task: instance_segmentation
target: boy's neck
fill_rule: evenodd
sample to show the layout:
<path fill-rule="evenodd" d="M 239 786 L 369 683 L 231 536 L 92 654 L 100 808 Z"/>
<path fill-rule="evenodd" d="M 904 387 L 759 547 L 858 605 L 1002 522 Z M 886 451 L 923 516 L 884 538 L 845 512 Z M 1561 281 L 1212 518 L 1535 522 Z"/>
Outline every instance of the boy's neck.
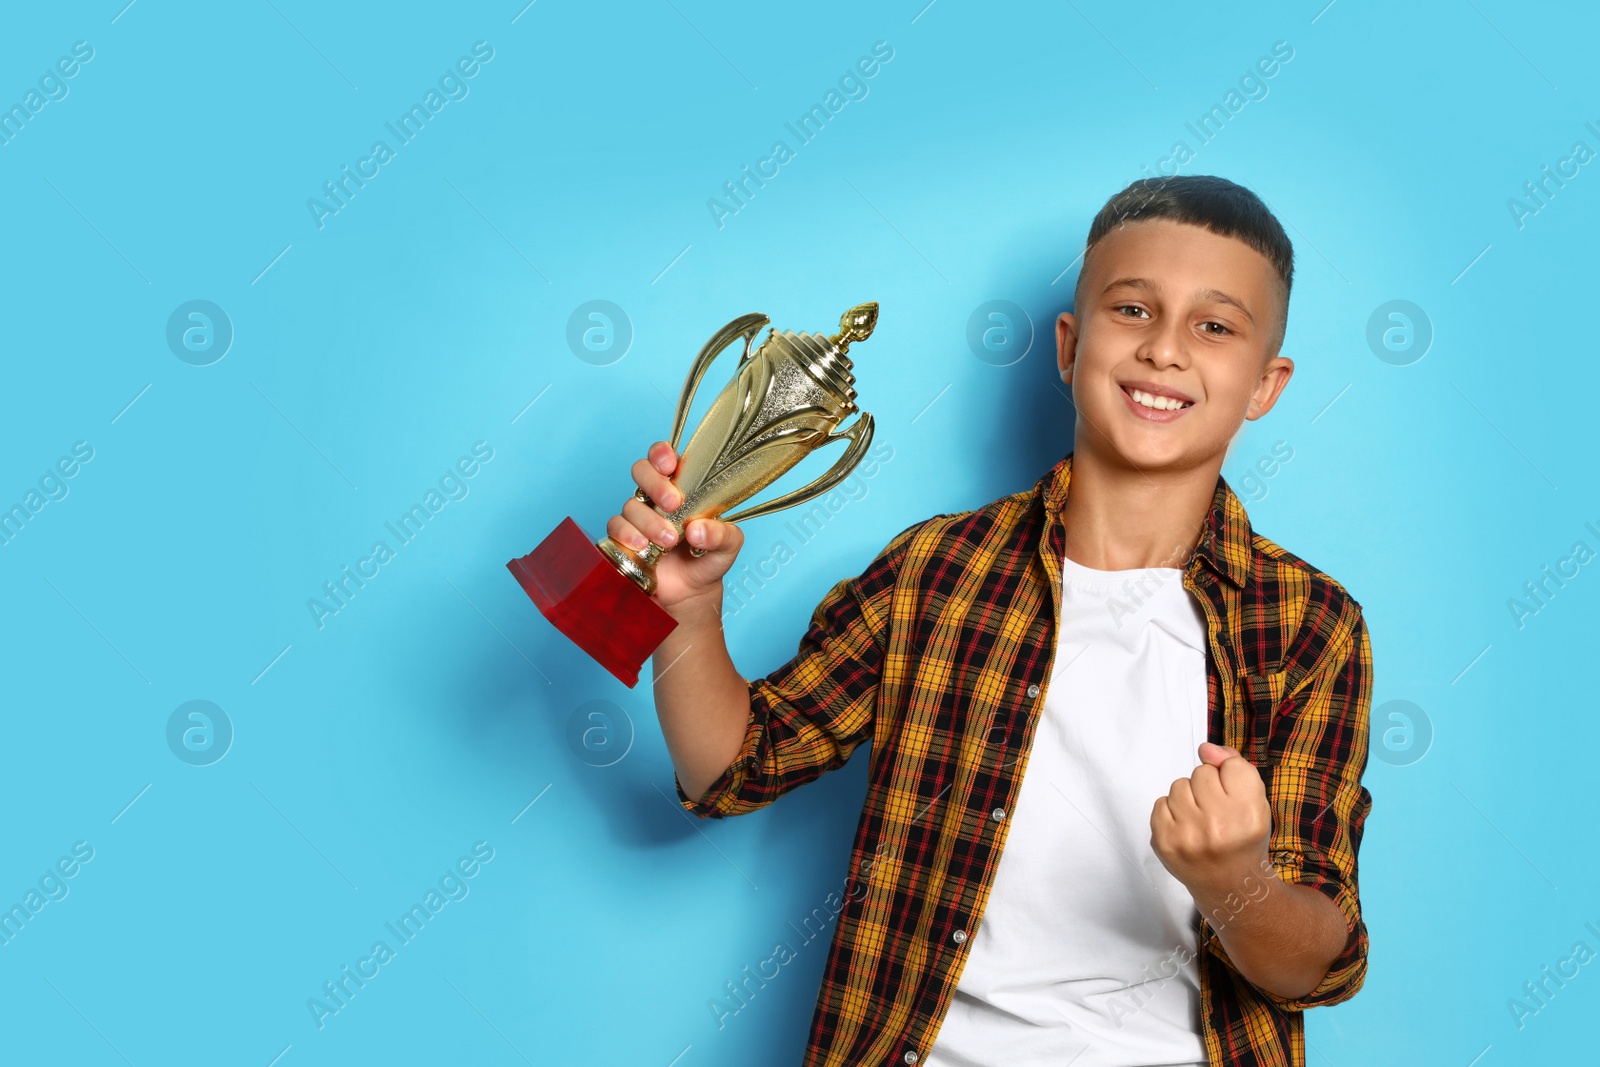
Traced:
<path fill-rule="evenodd" d="M 1102 570 L 1119 570 L 1157 567 L 1184 568 L 1199 538 L 1213 500 L 1223 459 L 1221 455 L 1201 466 L 1182 470 L 1141 471 L 1124 462 L 1108 463 L 1092 450 L 1075 449 L 1063 518 L 1066 532 L 1066 557 L 1086 567 Z"/>

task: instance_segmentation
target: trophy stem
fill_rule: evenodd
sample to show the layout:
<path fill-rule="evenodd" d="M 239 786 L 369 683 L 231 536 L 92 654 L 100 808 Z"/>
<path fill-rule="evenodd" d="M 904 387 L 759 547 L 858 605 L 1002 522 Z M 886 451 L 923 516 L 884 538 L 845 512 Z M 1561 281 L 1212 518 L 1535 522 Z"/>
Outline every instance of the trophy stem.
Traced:
<path fill-rule="evenodd" d="M 653 595 L 656 588 L 654 564 L 660 553 L 660 546 L 652 542 L 644 555 L 634 553 L 608 536 L 597 543 L 597 547 L 616 567 L 620 572 L 631 580 L 646 594 Z"/>

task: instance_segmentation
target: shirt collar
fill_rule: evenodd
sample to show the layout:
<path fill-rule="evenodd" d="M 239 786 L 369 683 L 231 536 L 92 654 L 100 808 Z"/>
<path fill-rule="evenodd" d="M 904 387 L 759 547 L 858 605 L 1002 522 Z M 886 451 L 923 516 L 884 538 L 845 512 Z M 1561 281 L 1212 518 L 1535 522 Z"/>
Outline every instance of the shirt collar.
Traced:
<path fill-rule="evenodd" d="M 1240 589 L 1245 585 L 1248 574 L 1253 535 L 1245 508 L 1219 473 L 1211 505 L 1206 518 L 1205 526 L 1198 538 L 1191 561 L 1202 558 L 1221 576 Z M 1068 452 L 1038 481 L 1037 487 L 1048 517 L 1053 521 L 1059 518 L 1065 506 L 1070 481 L 1072 453 Z"/>

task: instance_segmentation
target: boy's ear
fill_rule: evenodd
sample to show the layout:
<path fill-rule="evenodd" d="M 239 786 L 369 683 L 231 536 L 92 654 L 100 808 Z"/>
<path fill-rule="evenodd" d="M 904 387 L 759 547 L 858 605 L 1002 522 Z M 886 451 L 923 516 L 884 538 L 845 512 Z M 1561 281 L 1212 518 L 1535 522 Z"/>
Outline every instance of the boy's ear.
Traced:
<path fill-rule="evenodd" d="M 1075 316 L 1069 312 L 1063 312 L 1058 317 L 1056 324 L 1056 340 L 1058 352 L 1058 370 L 1064 383 L 1071 385 L 1078 338 L 1078 326 Z"/>
<path fill-rule="evenodd" d="M 1245 414 L 1246 420 L 1255 420 L 1268 413 L 1274 406 L 1293 373 L 1295 364 L 1287 357 L 1275 356 L 1268 360 L 1263 370 L 1262 376 L 1250 398 Z"/>

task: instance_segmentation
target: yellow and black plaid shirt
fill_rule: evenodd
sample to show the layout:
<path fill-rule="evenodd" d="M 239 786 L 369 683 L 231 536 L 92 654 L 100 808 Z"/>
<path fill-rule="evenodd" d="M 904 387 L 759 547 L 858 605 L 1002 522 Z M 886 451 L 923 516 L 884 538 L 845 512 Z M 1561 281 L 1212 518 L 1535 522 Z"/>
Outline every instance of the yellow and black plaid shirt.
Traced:
<path fill-rule="evenodd" d="M 803 1067 L 916 1064 L 933 1045 L 986 905 L 1034 733 L 1053 674 L 1071 457 L 1068 453 L 1034 487 L 969 511 L 934 516 L 899 532 L 859 576 L 836 583 L 818 606 L 793 660 L 750 684 L 751 712 L 742 750 L 698 802 L 677 788 L 681 804 L 703 818 L 747 813 L 845 763 L 858 745 L 870 741 L 869 788 L 852 849 L 843 901 L 810 1031 Z M 1280 878 L 1325 892 L 1343 912 L 1351 932 L 1321 985 L 1304 998 L 1288 999 L 1259 989 L 1237 973 L 1209 922 L 1199 919 L 1200 1024 L 1211 1065 L 1284 1067 L 1305 1064 L 1302 1009 L 1349 999 L 1365 979 L 1368 938 L 1357 895 L 1357 851 L 1372 799 L 1361 783 L 1368 743 L 1372 651 L 1360 606 L 1338 582 L 1252 531 L 1241 503 L 1220 476 L 1207 520 L 1182 579 L 1203 609 L 1208 637 L 1209 739 L 1238 749 L 1263 772 L 1274 813 L 1270 852 Z"/>

